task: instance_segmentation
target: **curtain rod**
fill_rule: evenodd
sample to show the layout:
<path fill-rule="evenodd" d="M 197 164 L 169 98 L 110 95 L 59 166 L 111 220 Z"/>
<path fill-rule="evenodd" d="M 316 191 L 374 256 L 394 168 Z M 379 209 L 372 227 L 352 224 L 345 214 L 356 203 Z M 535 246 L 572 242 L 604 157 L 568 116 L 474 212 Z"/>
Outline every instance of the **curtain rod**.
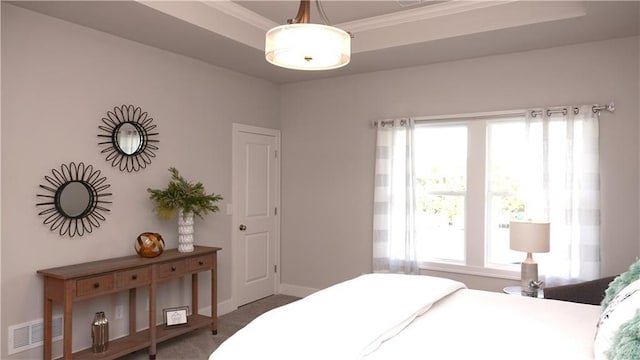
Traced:
<path fill-rule="evenodd" d="M 489 112 L 467 113 L 460 114 L 446 115 L 423 116 L 419 117 L 410 117 L 416 122 L 439 120 L 450 120 L 472 118 L 521 116 L 531 110 L 524 109 L 518 109 L 516 110 L 495 111 Z M 596 104 L 592 106 L 592 112 L 597 113 L 603 110 L 610 112 L 615 112 L 615 105 L 612 100 L 609 104 L 605 105 Z M 549 117 L 552 113 L 557 113 L 561 112 L 566 114 L 569 108 L 573 108 L 574 113 L 576 113 L 576 107 L 550 107 L 546 110 Z M 371 122 L 371 127 L 393 125 L 394 119 L 388 119 L 386 120 L 375 120 Z M 540 110 L 532 110 L 532 116 L 542 115 L 544 111 Z"/>
<path fill-rule="evenodd" d="M 573 107 L 551 108 L 547 109 L 546 112 L 547 116 L 551 116 L 551 114 L 556 113 L 561 113 L 566 116 L 570 108 L 573 109 L 574 114 L 579 114 L 579 108 L 574 106 Z M 610 112 L 615 112 L 615 106 L 613 102 L 611 102 L 607 105 L 596 105 L 598 104 L 592 106 L 592 113 L 598 113 L 603 110 Z M 532 110 L 531 113 L 532 116 L 535 117 L 543 114 L 543 110 Z"/>

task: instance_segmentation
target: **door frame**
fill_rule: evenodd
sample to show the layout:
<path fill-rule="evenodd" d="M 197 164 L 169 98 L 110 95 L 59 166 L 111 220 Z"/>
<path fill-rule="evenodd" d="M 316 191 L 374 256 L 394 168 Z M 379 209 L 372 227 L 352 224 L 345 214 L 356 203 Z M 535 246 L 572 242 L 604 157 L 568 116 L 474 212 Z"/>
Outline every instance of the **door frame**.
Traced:
<path fill-rule="evenodd" d="M 238 155 L 237 151 L 238 139 L 239 132 L 247 132 L 261 135 L 274 136 L 276 144 L 275 175 L 275 188 L 274 201 L 277 212 L 275 215 L 275 229 L 274 238 L 275 254 L 274 263 L 277 269 L 274 275 L 273 293 L 278 295 L 279 289 L 281 268 L 280 263 L 280 219 L 281 210 L 280 206 L 281 202 L 280 194 L 281 150 L 281 134 L 280 130 L 236 123 L 232 123 L 232 225 L 231 238 L 232 244 L 231 249 L 232 253 L 231 260 L 232 286 L 232 305 L 235 310 L 240 306 L 238 296 L 238 286 L 240 281 L 237 269 L 239 265 L 239 258 L 238 243 L 240 235 L 238 231 L 240 223 L 238 219 L 238 204 L 236 200 L 240 190 L 238 186 Z"/>

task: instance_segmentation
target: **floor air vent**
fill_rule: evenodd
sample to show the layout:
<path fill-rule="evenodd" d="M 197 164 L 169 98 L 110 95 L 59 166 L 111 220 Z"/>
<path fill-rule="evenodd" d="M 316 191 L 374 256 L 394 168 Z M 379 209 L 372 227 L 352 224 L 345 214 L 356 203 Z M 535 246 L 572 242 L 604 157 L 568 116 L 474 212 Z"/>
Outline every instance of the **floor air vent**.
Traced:
<path fill-rule="evenodd" d="M 42 346 L 44 337 L 44 326 L 43 319 L 40 319 L 16 325 L 8 326 L 8 353 L 9 355 Z M 62 315 L 54 316 L 52 320 L 52 333 L 53 341 L 61 340 L 63 334 Z"/>

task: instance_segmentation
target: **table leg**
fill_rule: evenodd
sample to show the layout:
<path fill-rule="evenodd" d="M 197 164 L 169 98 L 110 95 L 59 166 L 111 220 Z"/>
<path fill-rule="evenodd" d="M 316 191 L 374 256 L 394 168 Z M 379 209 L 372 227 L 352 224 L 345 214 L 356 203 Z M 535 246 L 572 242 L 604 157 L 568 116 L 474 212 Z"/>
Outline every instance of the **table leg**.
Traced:
<path fill-rule="evenodd" d="M 49 278 L 45 277 L 44 282 L 44 348 L 43 359 L 48 360 L 52 360 L 52 304 L 53 302 L 50 298 L 48 286 L 48 279 Z"/>
<path fill-rule="evenodd" d="M 198 284 L 198 274 L 193 272 L 192 277 L 192 314 L 198 314 Z"/>
<path fill-rule="evenodd" d="M 216 336 L 218 328 L 217 305 L 217 252 L 212 255 L 213 256 L 211 274 L 211 324 L 212 334 Z"/>
<path fill-rule="evenodd" d="M 154 360 L 156 357 L 156 337 L 157 333 L 156 324 L 156 303 L 155 299 L 156 295 L 157 269 L 157 265 L 153 264 L 151 271 L 151 284 L 149 288 L 149 321 L 150 339 L 149 356 L 150 360 Z"/>
<path fill-rule="evenodd" d="M 72 360 L 72 324 L 73 302 L 73 281 L 67 280 L 64 285 L 65 289 L 64 291 L 63 310 L 63 318 L 64 316 L 63 325 L 64 329 L 63 350 L 63 358 L 66 360 Z"/>
<path fill-rule="evenodd" d="M 136 311 L 136 288 L 133 288 L 129 290 L 129 335 L 134 335 L 136 332 L 136 320 L 137 316 Z"/>

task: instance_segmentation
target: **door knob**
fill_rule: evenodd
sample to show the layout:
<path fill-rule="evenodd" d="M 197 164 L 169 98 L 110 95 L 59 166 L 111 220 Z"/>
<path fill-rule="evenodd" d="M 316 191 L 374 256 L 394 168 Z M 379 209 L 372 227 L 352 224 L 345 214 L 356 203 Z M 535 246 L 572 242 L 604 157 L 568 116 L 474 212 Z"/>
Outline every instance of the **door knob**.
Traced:
<path fill-rule="evenodd" d="M 241 231 L 245 231 L 246 229 L 246 225 L 242 224 L 239 226 L 239 230 Z"/>

